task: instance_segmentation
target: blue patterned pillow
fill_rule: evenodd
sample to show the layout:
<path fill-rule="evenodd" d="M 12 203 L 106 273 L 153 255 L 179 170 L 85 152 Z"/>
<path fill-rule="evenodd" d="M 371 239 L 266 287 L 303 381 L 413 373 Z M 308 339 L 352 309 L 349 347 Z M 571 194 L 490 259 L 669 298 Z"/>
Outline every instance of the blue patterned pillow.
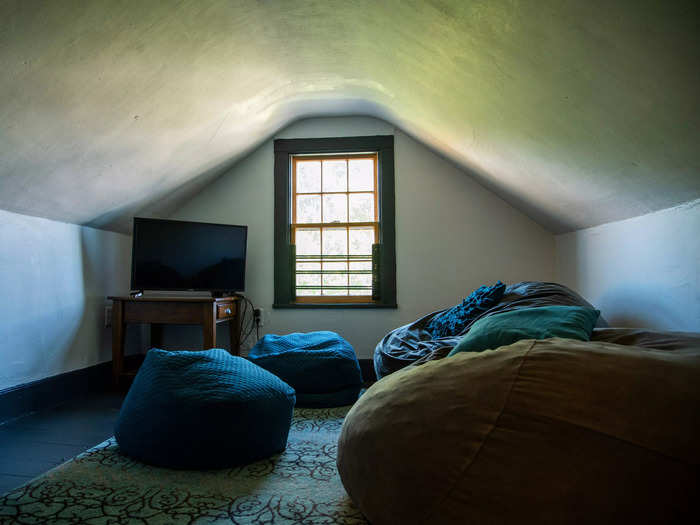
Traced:
<path fill-rule="evenodd" d="M 499 303 L 504 294 L 506 286 L 499 280 L 494 286 L 482 286 L 474 291 L 458 305 L 435 316 L 426 327 L 426 330 L 432 334 L 434 338 L 438 338 L 457 335 L 462 332 L 465 327 L 477 317 L 484 312 Z"/>

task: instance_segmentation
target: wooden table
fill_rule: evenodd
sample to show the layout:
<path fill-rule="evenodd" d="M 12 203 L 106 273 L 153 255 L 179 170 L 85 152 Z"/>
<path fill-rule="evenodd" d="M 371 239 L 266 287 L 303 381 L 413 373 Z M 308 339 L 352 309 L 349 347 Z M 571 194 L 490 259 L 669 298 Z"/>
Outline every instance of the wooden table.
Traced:
<path fill-rule="evenodd" d="M 125 377 L 133 377 L 137 371 L 125 369 L 124 351 L 126 324 L 147 323 L 151 325 L 151 347 L 162 347 L 162 329 L 165 324 L 201 325 L 203 332 L 203 350 L 216 347 L 216 324 L 224 322 L 229 322 L 230 342 L 230 352 L 234 355 L 240 355 L 240 335 L 241 325 L 239 314 L 241 297 L 235 296 L 217 298 L 207 297 L 190 297 L 186 298 L 164 297 L 149 297 L 111 296 L 107 298 L 113 301 L 112 318 L 112 368 L 114 385 L 118 386 Z"/>

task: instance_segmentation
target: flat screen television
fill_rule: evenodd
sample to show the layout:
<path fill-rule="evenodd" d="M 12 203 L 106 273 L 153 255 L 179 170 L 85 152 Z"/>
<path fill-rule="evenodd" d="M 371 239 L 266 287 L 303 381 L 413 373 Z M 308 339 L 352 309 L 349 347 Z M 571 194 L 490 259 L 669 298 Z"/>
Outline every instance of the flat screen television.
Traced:
<path fill-rule="evenodd" d="M 210 291 L 215 294 L 244 291 L 247 241 L 247 226 L 142 218 L 134 218 L 131 285 L 132 290 Z"/>

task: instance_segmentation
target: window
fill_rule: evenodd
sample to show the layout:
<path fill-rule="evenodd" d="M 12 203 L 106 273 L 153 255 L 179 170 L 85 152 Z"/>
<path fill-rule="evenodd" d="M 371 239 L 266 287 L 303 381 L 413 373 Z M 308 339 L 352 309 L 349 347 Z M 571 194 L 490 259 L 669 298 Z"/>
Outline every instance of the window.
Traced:
<path fill-rule="evenodd" d="M 348 302 L 371 302 L 373 297 L 372 290 L 372 249 L 379 241 L 376 153 L 367 154 L 314 156 L 296 155 L 292 157 L 292 197 L 291 242 L 295 247 L 295 293 L 297 302 L 336 302 L 341 295 Z"/>
<path fill-rule="evenodd" d="M 375 136 L 320 139 L 282 139 L 275 142 L 275 307 L 396 307 L 394 220 L 393 136 Z"/>

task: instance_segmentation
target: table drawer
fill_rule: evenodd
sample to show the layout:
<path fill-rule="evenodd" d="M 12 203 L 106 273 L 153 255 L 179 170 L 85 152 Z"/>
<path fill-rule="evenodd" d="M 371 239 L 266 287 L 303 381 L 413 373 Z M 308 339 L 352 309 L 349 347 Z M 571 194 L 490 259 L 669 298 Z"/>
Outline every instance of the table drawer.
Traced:
<path fill-rule="evenodd" d="M 217 319 L 225 319 L 234 317 L 236 314 L 236 303 L 232 301 L 232 302 L 217 304 Z"/>

